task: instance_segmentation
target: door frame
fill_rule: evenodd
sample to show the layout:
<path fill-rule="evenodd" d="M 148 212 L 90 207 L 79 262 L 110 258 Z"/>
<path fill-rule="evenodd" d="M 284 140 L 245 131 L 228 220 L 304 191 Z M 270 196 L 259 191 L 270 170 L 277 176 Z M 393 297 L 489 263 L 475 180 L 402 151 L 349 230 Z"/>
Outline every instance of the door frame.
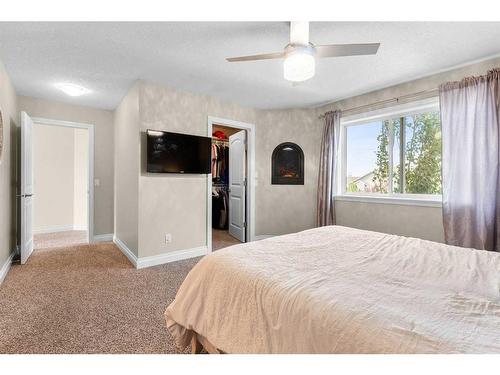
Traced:
<path fill-rule="evenodd" d="M 246 137 L 247 143 L 247 163 L 246 168 L 247 172 L 246 206 L 246 221 L 247 225 L 246 229 L 245 238 L 247 242 L 254 241 L 255 237 L 255 124 L 208 116 L 207 123 L 207 134 L 211 139 L 213 125 L 218 125 L 247 131 Z M 208 253 L 212 252 L 212 176 L 211 173 L 207 175 L 207 233 L 207 243 Z"/>
<path fill-rule="evenodd" d="M 89 192 L 87 200 L 88 213 L 87 222 L 87 239 L 89 243 L 94 243 L 94 200 L 94 125 L 92 124 L 67 121 L 50 119 L 38 117 L 32 117 L 33 123 L 42 125 L 66 127 L 72 128 L 87 129 L 89 133 L 88 152 L 88 188 Z"/>

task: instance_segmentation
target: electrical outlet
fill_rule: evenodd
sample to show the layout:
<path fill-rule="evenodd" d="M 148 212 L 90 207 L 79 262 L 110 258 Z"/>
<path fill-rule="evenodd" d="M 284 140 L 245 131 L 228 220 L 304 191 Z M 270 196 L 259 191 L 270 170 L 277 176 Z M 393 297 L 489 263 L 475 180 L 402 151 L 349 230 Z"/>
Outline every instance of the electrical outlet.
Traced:
<path fill-rule="evenodd" d="M 166 233 L 168 234 L 165 234 L 165 244 L 170 244 L 172 241 L 172 235 L 170 233 Z"/>

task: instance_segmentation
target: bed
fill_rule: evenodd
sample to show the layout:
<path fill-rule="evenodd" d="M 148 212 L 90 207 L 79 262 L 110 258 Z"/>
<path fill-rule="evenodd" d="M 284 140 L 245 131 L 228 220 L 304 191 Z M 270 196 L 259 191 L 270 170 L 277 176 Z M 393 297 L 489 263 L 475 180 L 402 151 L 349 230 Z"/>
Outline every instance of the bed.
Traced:
<path fill-rule="evenodd" d="M 225 248 L 205 257 L 191 270 L 165 313 L 167 327 L 180 349 L 192 344 L 193 351 L 198 351 L 201 343 L 209 352 L 242 353 L 500 353 L 500 253 L 455 247 L 428 241 L 337 226 L 328 226 Z"/>

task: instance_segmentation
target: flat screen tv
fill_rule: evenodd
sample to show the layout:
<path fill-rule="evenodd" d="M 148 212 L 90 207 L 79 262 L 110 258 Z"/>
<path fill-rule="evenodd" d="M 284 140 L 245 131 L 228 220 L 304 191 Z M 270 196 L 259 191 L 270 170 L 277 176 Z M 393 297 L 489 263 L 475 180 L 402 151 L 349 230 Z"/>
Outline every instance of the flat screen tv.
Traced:
<path fill-rule="evenodd" d="M 147 172 L 154 173 L 174 173 L 197 174 L 206 174 L 210 173 L 211 153 L 211 138 L 198 136 L 153 130 L 147 130 Z"/>

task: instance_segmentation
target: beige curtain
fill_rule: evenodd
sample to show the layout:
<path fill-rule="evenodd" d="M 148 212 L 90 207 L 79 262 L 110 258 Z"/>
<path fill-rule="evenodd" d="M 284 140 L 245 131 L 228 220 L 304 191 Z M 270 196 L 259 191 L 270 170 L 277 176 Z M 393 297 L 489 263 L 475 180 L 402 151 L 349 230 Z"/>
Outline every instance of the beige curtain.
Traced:
<path fill-rule="evenodd" d="M 317 226 L 335 225 L 335 213 L 334 198 L 336 183 L 336 179 L 338 167 L 338 155 L 340 132 L 340 125 L 341 111 L 333 111 L 325 114 L 325 122 L 321 146 L 318 184 L 317 207 Z"/>
<path fill-rule="evenodd" d="M 446 243 L 459 246 L 499 251 L 500 241 L 500 185 L 499 181 L 500 151 L 500 69 L 494 69 L 484 76 L 467 78 L 459 82 L 452 82 L 440 86 L 440 99 L 442 131 L 443 220 Z"/>

